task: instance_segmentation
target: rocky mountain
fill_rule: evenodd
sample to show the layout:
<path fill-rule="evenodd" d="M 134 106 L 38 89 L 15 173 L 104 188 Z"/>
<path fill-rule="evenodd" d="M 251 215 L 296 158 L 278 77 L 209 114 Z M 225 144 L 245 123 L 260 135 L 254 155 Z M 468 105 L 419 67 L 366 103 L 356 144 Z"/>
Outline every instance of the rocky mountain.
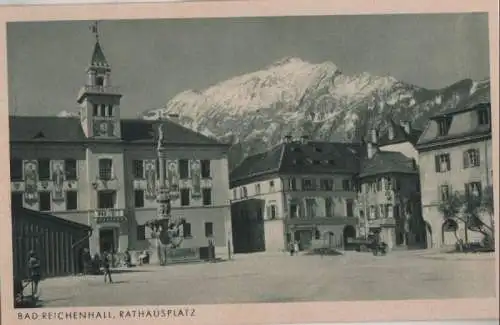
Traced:
<path fill-rule="evenodd" d="M 202 91 L 190 90 L 184 91 L 168 101 L 165 107 L 140 113 L 144 119 L 156 119 L 173 113 L 179 115 L 179 120 L 183 125 L 208 135 L 233 143 L 231 165 L 237 164 L 244 156 L 264 150 L 279 143 L 286 134 L 298 135 L 307 134 L 313 139 L 321 140 L 352 141 L 360 138 L 367 128 L 374 126 L 384 128 L 388 120 L 392 118 L 397 121 L 408 120 L 418 127 L 422 127 L 429 116 L 455 105 L 474 96 L 481 96 L 489 92 L 490 84 L 489 80 L 475 81 L 466 79 L 442 89 L 427 89 L 406 83 L 389 76 L 375 76 L 365 73 L 354 75 L 346 75 L 332 62 L 313 64 L 297 58 L 284 58 L 259 71 L 243 75 L 221 82 Z"/>

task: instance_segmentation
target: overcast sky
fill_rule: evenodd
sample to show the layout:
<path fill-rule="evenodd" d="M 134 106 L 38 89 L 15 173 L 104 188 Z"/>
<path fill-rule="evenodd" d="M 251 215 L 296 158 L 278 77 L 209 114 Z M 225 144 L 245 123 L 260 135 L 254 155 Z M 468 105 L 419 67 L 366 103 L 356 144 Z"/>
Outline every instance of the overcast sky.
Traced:
<path fill-rule="evenodd" d="M 294 56 L 313 63 L 332 61 L 346 74 L 365 72 L 381 75 L 389 74 L 400 80 L 429 88 L 441 88 L 464 78 L 481 79 L 489 77 L 488 27 L 486 14 L 433 14 L 435 15 L 347 16 L 250 18 L 145 20 L 137 21 L 104 21 L 100 23 L 101 42 L 105 54 L 113 69 L 113 83 L 122 90 L 122 117 L 132 117 L 143 110 L 160 107 L 179 92 L 189 89 L 199 90 L 234 76 L 258 70 L 285 56 Z M 94 42 L 86 21 L 74 22 L 9 23 L 7 33 L 10 113 L 25 115 L 54 115 L 63 110 L 73 110 L 77 108 L 75 101 L 79 89 L 86 80 L 85 70 L 89 62 Z"/>

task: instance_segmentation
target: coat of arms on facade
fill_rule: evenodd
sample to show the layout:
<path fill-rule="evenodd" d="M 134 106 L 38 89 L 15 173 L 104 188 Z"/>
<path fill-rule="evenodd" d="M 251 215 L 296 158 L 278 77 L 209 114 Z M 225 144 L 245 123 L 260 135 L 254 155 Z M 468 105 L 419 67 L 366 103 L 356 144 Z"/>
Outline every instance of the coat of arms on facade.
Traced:
<path fill-rule="evenodd" d="M 56 161 L 52 161 L 52 170 L 53 192 L 53 201 L 63 201 L 64 199 L 64 178 L 65 180 L 64 174 L 65 176 L 64 167 L 64 161 L 60 161 L 58 160 Z"/>
<path fill-rule="evenodd" d="M 24 161 L 24 172 L 25 190 L 24 194 L 26 203 L 32 205 L 38 202 L 38 181 L 37 160 Z"/>
<path fill-rule="evenodd" d="M 179 196 L 179 183 L 178 166 L 177 161 L 168 161 L 167 178 L 170 189 L 170 194 L 172 199 L 176 200 Z"/>
<path fill-rule="evenodd" d="M 192 198 L 196 199 L 201 197 L 201 166 L 199 160 L 195 160 L 191 162 L 192 188 Z"/>
<path fill-rule="evenodd" d="M 151 200 L 155 200 L 156 196 L 156 174 L 155 161 L 153 160 L 146 160 L 145 163 L 145 168 L 146 188 L 145 195 L 146 199 Z"/>

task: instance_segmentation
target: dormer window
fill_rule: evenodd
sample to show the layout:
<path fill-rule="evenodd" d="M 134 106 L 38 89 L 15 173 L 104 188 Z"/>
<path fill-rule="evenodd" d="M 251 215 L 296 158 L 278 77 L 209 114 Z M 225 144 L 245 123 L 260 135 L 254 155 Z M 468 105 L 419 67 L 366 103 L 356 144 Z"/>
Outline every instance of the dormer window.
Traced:
<path fill-rule="evenodd" d="M 451 124 L 451 118 L 449 117 L 445 117 L 439 120 L 438 119 L 439 136 L 445 136 L 448 134 Z"/>
<path fill-rule="evenodd" d="M 478 124 L 481 125 L 488 125 L 490 124 L 489 113 L 487 109 L 483 108 L 477 111 L 478 117 Z"/>

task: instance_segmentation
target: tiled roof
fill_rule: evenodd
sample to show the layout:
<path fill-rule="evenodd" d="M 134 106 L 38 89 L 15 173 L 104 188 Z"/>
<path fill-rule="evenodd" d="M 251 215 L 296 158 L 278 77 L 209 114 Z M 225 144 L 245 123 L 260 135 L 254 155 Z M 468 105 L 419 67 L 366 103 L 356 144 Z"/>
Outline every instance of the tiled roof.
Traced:
<path fill-rule="evenodd" d="M 280 168 L 280 173 L 291 174 L 304 173 L 304 171 L 310 174 L 317 174 L 337 172 L 341 172 L 352 173 L 358 171 L 360 158 L 359 156 L 363 151 L 360 144 L 346 143 L 324 142 L 308 141 L 307 143 L 295 142 L 284 144 L 284 153 Z"/>
<path fill-rule="evenodd" d="M 121 122 L 122 139 L 127 142 L 138 143 L 155 143 L 157 140 L 158 126 L 160 121 L 154 120 L 130 119 L 123 119 Z M 215 139 L 211 138 L 189 129 L 169 120 L 164 120 L 160 123 L 163 123 L 164 141 L 167 144 L 179 144 L 202 145 L 225 145 Z"/>
<path fill-rule="evenodd" d="M 270 150 L 250 156 L 246 158 L 237 166 L 232 170 L 230 174 L 230 178 L 231 182 L 232 182 L 263 174 L 268 173 L 278 172 L 279 170 L 282 154 L 283 154 L 284 144 L 281 144 L 276 146 Z"/>
<path fill-rule="evenodd" d="M 389 130 L 386 130 L 379 138 L 379 145 L 382 146 L 401 143 L 405 142 L 409 142 L 415 145 L 418 141 L 419 138 L 423 131 L 410 126 L 410 134 L 407 134 L 403 126 L 395 122 L 391 118 L 389 126 L 393 128 L 394 136 L 391 140 L 389 137 Z"/>
<path fill-rule="evenodd" d="M 87 139 L 82 129 L 79 118 L 71 117 L 10 116 L 10 142 L 84 142 L 93 141 L 93 139 Z M 227 146 L 214 139 L 208 137 L 184 127 L 172 121 L 163 120 L 164 141 L 166 144 L 189 145 L 206 145 Z M 134 143 L 147 143 L 155 144 L 157 140 L 158 125 L 159 121 L 151 121 L 138 119 L 132 120 L 123 119 L 121 122 L 122 141 Z"/>
<path fill-rule="evenodd" d="M 415 167 L 415 163 L 413 159 L 409 158 L 403 154 L 398 152 L 390 152 L 378 151 L 371 159 L 367 158 L 363 159 L 362 165 L 359 176 L 361 177 L 365 177 L 389 173 L 395 173 L 416 174 L 419 172 Z"/>
<path fill-rule="evenodd" d="M 86 137 L 81 127 L 80 119 L 72 117 L 52 117 L 48 116 L 44 117 L 36 116 L 10 116 L 9 121 L 10 142 L 17 142 L 21 141 L 36 142 L 38 141 L 43 142 L 77 142 L 84 141 Z"/>
<path fill-rule="evenodd" d="M 365 155 L 366 148 L 362 144 L 310 141 L 303 143 L 299 141 L 295 141 L 290 143 L 281 143 L 268 151 L 247 157 L 244 161 L 233 170 L 230 175 L 230 180 L 233 187 L 238 183 L 244 184 L 246 180 L 250 180 L 260 176 L 274 174 L 278 173 L 282 175 L 299 174 L 319 174 L 342 173 L 353 174 L 359 172 L 360 162 Z"/>
<path fill-rule="evenodd" d="M 465 101 L 460 103 L 458 106 L 449 108 L 449 109 L 439 112 L 432 117 L 435 118 L 445 115 L 451 115 L 465 111 L 473 109 L 478 106 L 483 105 L 489 105 L 491 102 L 491 97 L 490 92 L 488 87 L 486 90 L 480 91 L 474 94 Z"/>
<path fill-rule="evenodd" d="M 109 65 L 106 59 L 100 44 L 99 42 L 96 42 L 94 48 L 93 54 L 92 55 L 90 64 L 91 66 L 100 67 L 109 67 Z"/>

